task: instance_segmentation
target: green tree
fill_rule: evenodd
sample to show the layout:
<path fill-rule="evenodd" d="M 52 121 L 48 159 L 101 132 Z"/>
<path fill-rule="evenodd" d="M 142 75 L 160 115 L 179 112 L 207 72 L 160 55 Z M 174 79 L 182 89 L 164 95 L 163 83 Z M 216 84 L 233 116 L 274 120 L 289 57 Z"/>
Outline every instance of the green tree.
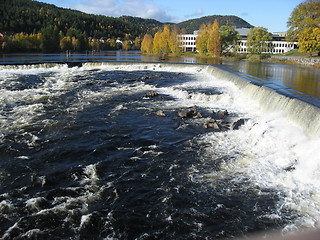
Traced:
<path fill-rule="evenodd" d="M 238 33 L 235 29 L 234 27 L 228 26 L 224 26 L 220 27 L 221 46 L 221 51 L 222 55 L 227 55 L 231 53 L 232 52 L 237 50 L 237 43 L 240 38 L 240 37 Z"/>
<path fill-rule="evenodd" d="M 209 33 L 209 37 L 207 41 L 207 47 L 209 54 L 213 57 L 219 57 L 221 54 L 221 39 L 219 29 L 220 28 L 219 24 L 217 20 L 215 20 L 213 24 L 214 25 L 210 25 Z"/>
<path fill-rule="evenodd" d="M 41 31 L 43 35 L 42 40 L 42 47 L 43 51 L 48 52 L 56 52 L 60 50 L 60 44 L 59 31 L 57 27 L 50 26 L 43 28 L 42 31 Z"/>
<path fill-rule="evenodd" d="M 287 23 L 287 24 L 289 28 L 287 34 L 287 40 L 291 41 L 298 40 L 299 36 L 299 34 L 303 32 L 306 28 L 315 28 L 320 27 L 320 1 L 318 0 L 310 0 L 300 4 L 293 10 Z"/>
<path fill-rule="evenodd" d="M 250 29 L 248 37 L 247 44 L 248 51 L 252 54 L 256 54 L 260 55 L 267 50 L 268 46 L 268 42 L 272 40 L 271 33 L 269 33 L 267 28 L 260 27 L 256 27 Z"/>

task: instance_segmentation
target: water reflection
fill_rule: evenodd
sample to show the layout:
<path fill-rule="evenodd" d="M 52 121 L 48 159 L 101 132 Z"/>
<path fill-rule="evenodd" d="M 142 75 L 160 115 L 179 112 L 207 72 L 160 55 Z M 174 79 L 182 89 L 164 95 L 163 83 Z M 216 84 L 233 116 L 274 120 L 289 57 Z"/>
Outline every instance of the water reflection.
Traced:
<path fill-rule="evenodd" d="M 198 63 L 205 64 L 221 64 L 234 70 L 279 84 L 283 85 L 298 91 L 318 97 L 320 97 L 320 69 L 308 66 L 293 65 L 269 63 L 240 61 L 232 60 L 223 60 L 216 58 L 179 57 L 170 57 L 163 61 L 166 62 Z M 94 61 L 98 62 L 109 61 L 137 61 L 160 62 L 159 58 L 151 56 L 144 56 L 138 51 L 101 51 L 103 52 L 92 53 L 90 52 L 78 54 L 19 54 L 6 54 L 0 55 L 0 64 L 20 64 L 46 62 L 56 62 L 79 61 L 83 62 L 88 61 Z"/>

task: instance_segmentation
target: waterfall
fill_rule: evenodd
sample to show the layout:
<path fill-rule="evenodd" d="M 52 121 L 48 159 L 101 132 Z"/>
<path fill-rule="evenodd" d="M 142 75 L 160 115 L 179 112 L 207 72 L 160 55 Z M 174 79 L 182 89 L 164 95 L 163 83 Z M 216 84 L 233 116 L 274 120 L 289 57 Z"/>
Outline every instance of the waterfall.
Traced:
<path fill-rule="evenodd" d="M 237 72 L 233 72 L 214 66 L 207 66 L 206 71 L 211 75 L 217 78 L 233 82 L 238 88 L 251 98 L 259 103 L 261 108 L 266 111 L 282 111 L 288 120 L 300 126 L 304 130 L 305 134 L 312 138 L 320 136 L 320 99 L 295 91 L 295 90 L 260 79 L 245 75 Z"/>

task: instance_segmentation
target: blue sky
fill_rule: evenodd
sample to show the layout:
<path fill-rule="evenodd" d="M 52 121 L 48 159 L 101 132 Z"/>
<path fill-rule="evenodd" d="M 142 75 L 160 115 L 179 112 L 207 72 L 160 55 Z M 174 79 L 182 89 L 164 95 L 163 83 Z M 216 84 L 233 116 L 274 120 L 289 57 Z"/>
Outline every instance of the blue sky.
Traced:
<path fill-rule="evenodd" d="M 287 31 L 287 21 L 293 9 L 304 0 L 265 0 L 261 1 L 257 0 L 173 0 L 37 0 L 39 1 L 53 4 L 59 7 L 75 9 L 88 13 L 98 14 L 117 17 L 125 15 L 156 19 L 162 22 L 180 22 L 192 18 L 196 18 L 209 15 L 235 15 L 240 17 L 255 26 L 261 26 L 267 28 L 270 32 Z"/>

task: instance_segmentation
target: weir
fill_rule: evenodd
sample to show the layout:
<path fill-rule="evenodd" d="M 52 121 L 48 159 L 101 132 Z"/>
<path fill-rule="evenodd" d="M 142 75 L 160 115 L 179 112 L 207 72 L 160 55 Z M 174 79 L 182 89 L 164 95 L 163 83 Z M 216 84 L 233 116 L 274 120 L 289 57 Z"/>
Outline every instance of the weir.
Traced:
<path fill-rule="evenodd" d="M 320 137 L 320 99 L 271 82 L 238 72 L 231 70 L 219 65 L 194 64 L 172 63 L 128 62 L 105 62 L 103 63 L 86 63 L 92 65 L 107 65 L 122 69 L 126 69 L 134 67 L 135 70 L 161 70 L 161 68 L 167 70 L 196 68 L 199 71 L 204 71 L 216 78 L 232 82 L 242 91 L 248 96 L 259 103 L 260 106 L 263 110 L 272 112 L 277 111 L 282 111 L 287 119 L 302 128 L 306 135 L 311 138 Z"/>
<path fill-rule="evenodd" d="M 204 71 L 210 75 L 219 79 L 233 82 L 240 90 L 255 101 L 257 101 L 262 109 L 266 111 L 282 111 L 287 119 L 301 127 L 307 136 L 311 138 L 320 137 L 320 99 L 294 90 L 278 84 L 265 80 L 261 79 L 232 70 L 220 65 L 195 64 L 181 63 L 146 62 L 145 62 L 118 62 L 64 62 L 21 65 L 2 65 L 0 68 L 32 68 L 51 67 L 63 64 L 67 64 L 68 67 L 95 66 L 109 66 L 113 69 L 126 70 L 145 70 L 174 71 L 194 68 L 198 71 Z"/>

